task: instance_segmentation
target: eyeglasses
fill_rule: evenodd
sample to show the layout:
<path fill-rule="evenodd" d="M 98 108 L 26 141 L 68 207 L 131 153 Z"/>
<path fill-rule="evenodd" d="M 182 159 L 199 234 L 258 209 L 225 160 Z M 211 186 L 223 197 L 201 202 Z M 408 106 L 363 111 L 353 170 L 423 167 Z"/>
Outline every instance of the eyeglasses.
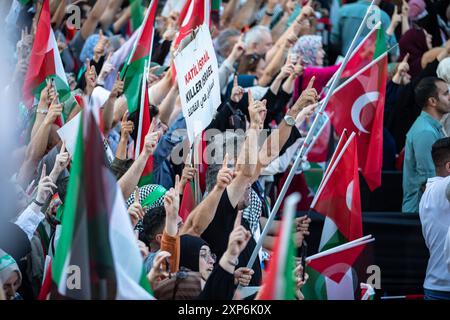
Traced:
<path fill-rule="evenodd" d="M 217 258 L 217 257 L 214 253 L 203 251 L 201 251 L 200 256 L 202 258 L 206 261 L 208 261 L 208 258 L 210 258 L 215 262 Z"/>

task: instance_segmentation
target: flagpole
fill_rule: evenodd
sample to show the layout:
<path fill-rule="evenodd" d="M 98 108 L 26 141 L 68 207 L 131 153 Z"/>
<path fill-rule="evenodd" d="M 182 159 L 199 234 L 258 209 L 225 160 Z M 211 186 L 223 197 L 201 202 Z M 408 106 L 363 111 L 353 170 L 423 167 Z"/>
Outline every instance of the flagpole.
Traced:
<path fill-rule="evenodd" d="M 147 89 L 147 77 L 148 73 L 149 63 L 150 60 L 148 60 L 144 67 L 144 70 L 142 78 L 141 98 L 138 122 L 138 132 L 136 138 L 135 159 L 136 160 L 140 154 L 141 144 L 142 126 L 144 109 L 145 105 L 145 94 L 148 94 Z M 143 133 L 146 134 L 148 133 Z"/>
<path fill-rule="evenodd" d="M 314 121 L 303 143 L 295 161 L 283 186 L 271 212 L 264 228 L 249 260 L 246 268 L 251 268 L 256 260 L 259 251 L 262 246 L 264 239 L 268 232 L 284 197 L 296 172 L 296 169 L 306 156 L 305 151 L 312 142 L 313 133 L 319 122 L 319 118 L 323 115 L 325 109 L 331 97 L 331 94 L 336 87 L 343 71 L 357 43 L 357 41 L 365 27 L 370 12 L 373 7 L 375 0 L 372 1 L 353 39 L 342 63 L 338 70 L 329 90 L 324 100 L 320 105 L 320 108 Z"/>
<path fill-rule="evenodd" d="M 340 252 L 345 250 L 350 249 L 356 246 L 372 242 L 375 240 L 372 236 L 373 235 L 368 235 L 357 239 L 350 242 L 348 242 L 339 246 L 331 248 L 327 250 L 323 251 L 311 256 L 306 258 L 307 262 L 321 257 Z"/>
<path fill-rule="evenodd" d="M 333 162 L 332 166 L 329 171 L 323 179 L 321 184 L 320 184 L 315 196 L 310 206 L 312 208 L 314 207 L 323 190 L 331 175 L 334 171 L 336 167 L 341 159 L 344 153 L 353 139 L 355 135 L 355 132 L 352 132 L 350 136 L 340 152 L 338 156 L 334 162 Z"/>
<path fill-rule="evenodd" d="M 134 54 L 136 50 L 138 41 L 139 41 L 143 32 L 144 27 L 146 24 L 152 8 L 153 0 L 150 3 L 148 8 L 144 19 L 139 30 L 138 36 L 137 36 L 131 52 L 128 58 L 124 68 L 123 77 L 120 79 L 123 80 L 125 76 L 128 69 L 130 60 Z M 151 59 L 151 56 L 148 58 Z"/>

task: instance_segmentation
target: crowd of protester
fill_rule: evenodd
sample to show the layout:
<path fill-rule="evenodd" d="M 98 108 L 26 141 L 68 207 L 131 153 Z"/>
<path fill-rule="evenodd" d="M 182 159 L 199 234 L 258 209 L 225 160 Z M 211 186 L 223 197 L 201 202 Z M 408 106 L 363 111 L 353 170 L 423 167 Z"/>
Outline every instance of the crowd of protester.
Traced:
<path fill-rule="evenodd" d="M 78 102 L 71 110 L 58 102 L 56 91 L 50 81 L 41 92 L 39 99 L 29 111 L 22 102 L 22 89 L 36 30 L 37 20 L 42 1 L 4 0 L 0 5 L 2 29 L 6 43 L 1 45 L 15 53 L 6 57 L 4 74 L 10 79 L 3 91 L 14 99 L 2 108 L 14 108 L 13 149 L 10 155 L 11 174 L 4 192 L 10 203 L 0 210 L 0 299 L 37 299 L 44 277 L 45 256 L 54 256 L 60 232 L 60 216 L 67 194 L 71 157 L 57 133 L 59 128 L 55 121 L 65 112 L 71 120 L 82 110 L 83 97 L 91 96 L 100 111 L 100 127 L 104 137 L 109 165 L 123 194 L 153 292 L 158 299 L 240 299 L 235 288 L 261 286 L 280 225 L 279 219 L 272 224 L 252 268 L 247 268 L 247 263 L 266 224 L 284 173 L 290 170 L 292 157 L 282 157 L 290 147 L 302 141 L 319 99 L 347 51 L 371 1 L 348 1 L 339 8 L 332 8 L 334 1 L 260 0 L 223 0 L 218 11 L 213 9 L 211 31 L 218 64 L 222 102 L 208 128 L 221 131 L 211 142 L 219 155 L 229 143 L 235 145 L 236 153 L 208 165 L 201 199 L 184 222 L 178 215 L 185 188 L 199 172 L 195 165 L 173 163 L 171 152 L 187 142 L 187 136 L 177 135 L 178 129 L 186 129 L 178 86 L 173 80 L 173 63 L 179 16 L 185 1 L 159 0 L 151 61 L 147 82 L 151 116 L 154 120 L 154 131 L 145 137 L 144 151 L 134 160 L 133 153 L 137 132 L 137 114 L 129 114 L 120 73 L 138 33 L 131 28 L 132 5 L 126 0 L 69 1 L 50 0 L 51 22 L 72 94 Z M 450 141 L 447 137 L 450 132 L 450 1 L 425 0 L 375 0 L 389 53 L 389 76 L 386 92 L 384 119 L 383 170 L 400 171 L 403 175 L 403 213 L 419 213 L 430 258 L 424 285 L 427 297 L 450 299 Z M 260 144 L 248 143 L 253 137 L 250 129 L 276 129 L 280 131 L 278 145 L 270 150 L 270 138 Z M 309 234 L 310 218 L 303 214 L 295 219 L 295 241 L 298 249 Z M 137 188 L 144 164 L 151 155 L 153 159 L 152 183 Z M 193 279 L 174 291 L 175 280 L 166 278 L 168 265 L 171 272 L 185 272 Z M 80 30 L 71 24 L 71 13 L 66 8 L 74 4 L 81 9 Z M 292 272 L 296 279 L 296 297 L 303 300 L 301 289 L 304 284 L 300 265 Z M 253 157 L 267 166 L 235 165 L 239 158 Z M 150 206 L 142 206 L 143 199 L 157 195 Z M 285 114 L 297 120 L 293 126 L 285 121 Z M 227 129 L 242 129 L 246 134 L 240 135 Z M 303 209 L 307 211 L 309 203 L 302 202 Z M 361 34 L 360 42 L 368 33 L 368 29 Z"/>

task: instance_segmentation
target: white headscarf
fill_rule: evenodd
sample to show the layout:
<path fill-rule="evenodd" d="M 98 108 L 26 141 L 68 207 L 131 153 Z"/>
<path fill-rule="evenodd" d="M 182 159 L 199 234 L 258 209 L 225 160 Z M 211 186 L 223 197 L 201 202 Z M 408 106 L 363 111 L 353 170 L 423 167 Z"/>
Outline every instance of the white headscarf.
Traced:
<path fill-rule="evenodd" d="M 18 266 L 16 262 L 11 256 L 1 249 L 0 250 L 0 282 L 4 284 L 10 277 L 15 270 L 18 274 L 20 283 L 22 280 L 22 276 Z"/>

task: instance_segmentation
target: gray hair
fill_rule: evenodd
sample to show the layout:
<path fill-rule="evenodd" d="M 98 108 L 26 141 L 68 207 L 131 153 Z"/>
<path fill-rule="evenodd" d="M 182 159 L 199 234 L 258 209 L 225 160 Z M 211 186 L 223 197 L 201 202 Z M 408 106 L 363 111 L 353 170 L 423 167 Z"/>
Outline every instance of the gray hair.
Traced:
<path fill-rule="evenodd" d="M 436 71 L 437 76 L 442 79 L 446 81 L 449 86 L 450 84 L 450 57 L 447 57 L 440 62 Z"/>
<path fill-rule="evenodd" d="M 258 25 L 253 27 L 245 34 L 245 42 L 246 46 L 248 46 L 254 43 L 260 42 L 262 37 L 264 33 L 267 34 L 271 34 L 271 32 L 269 28 L 265 26 Z"/>
<path fill-rule="evenodd" d="M 231 28 L 227 28 L 220 32 L 216 39 L 214 41 L 214 47 L 216 51 L 217 52 L 221 55 L 223 56 L 226 51 L 232 49 L 230 43 L 229 39 L 240 35 L 240 33 L 238 30 Z"/>

